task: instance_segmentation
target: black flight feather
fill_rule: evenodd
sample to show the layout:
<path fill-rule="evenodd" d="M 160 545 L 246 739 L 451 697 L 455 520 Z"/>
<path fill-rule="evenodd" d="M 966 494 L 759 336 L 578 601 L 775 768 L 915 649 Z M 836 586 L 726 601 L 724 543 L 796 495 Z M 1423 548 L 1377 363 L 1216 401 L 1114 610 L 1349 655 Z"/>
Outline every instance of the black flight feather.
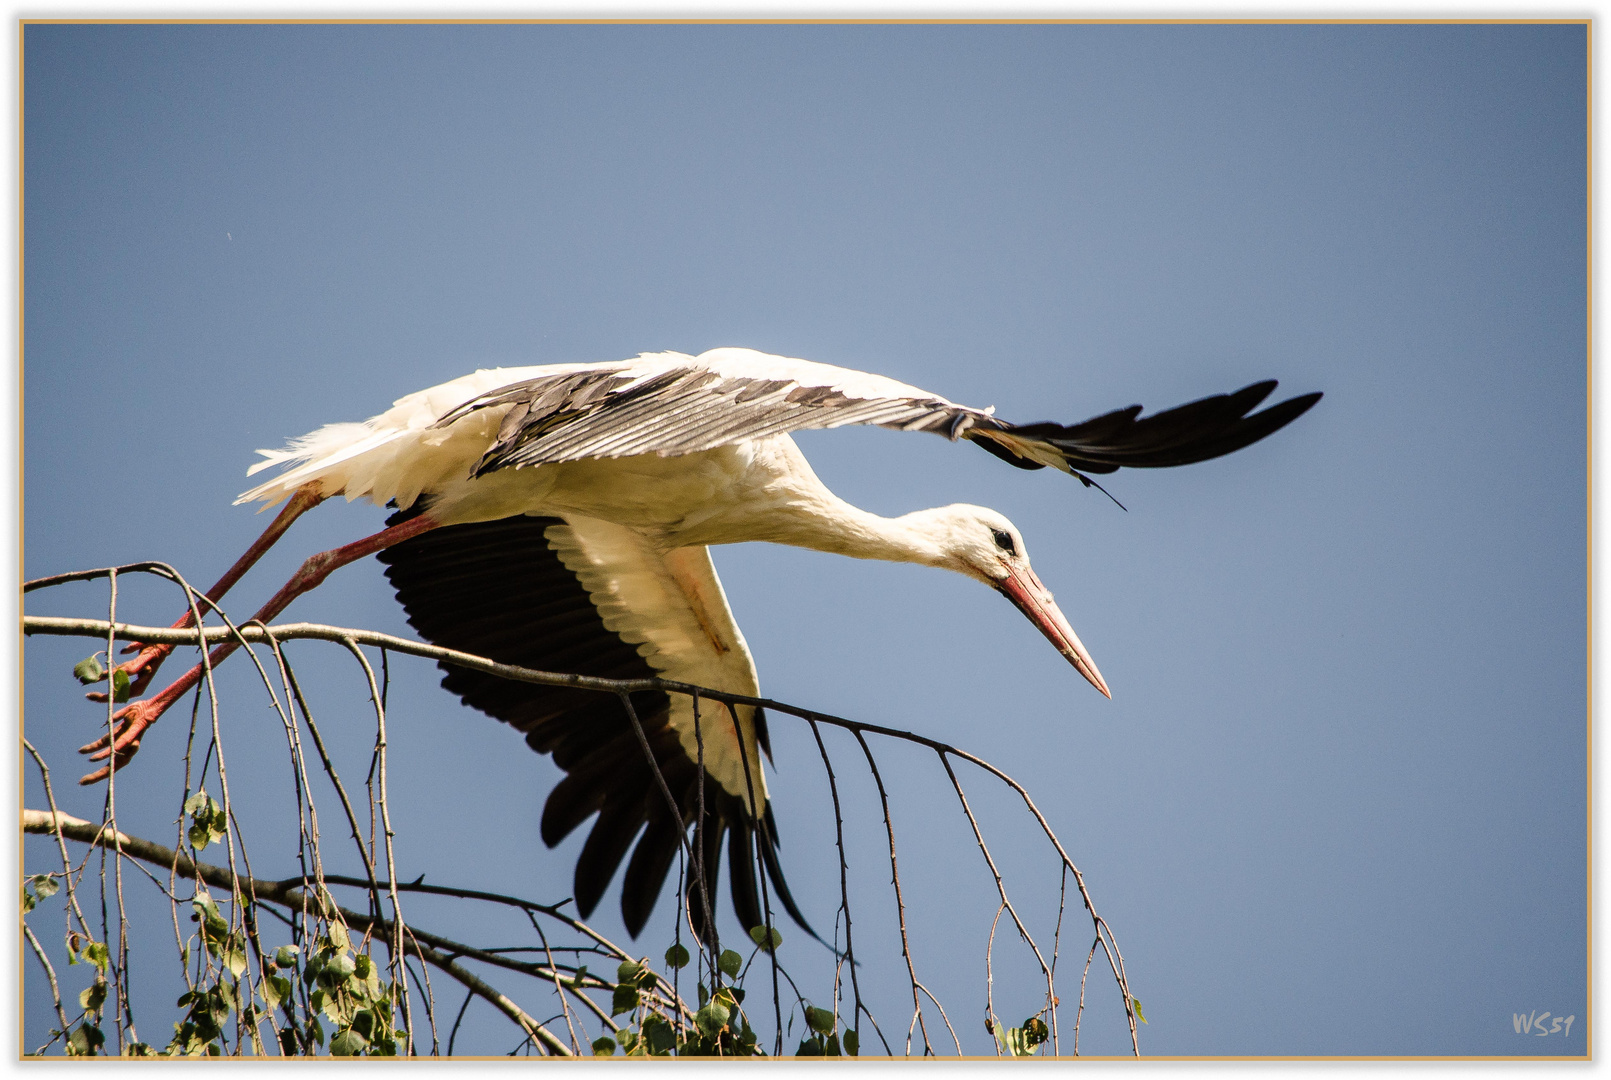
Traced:
<path fill-rule="evenodd" d="M 1049 422 L 1021 425 L 999 422 L 974 426 L 966 435 L 990 453 L 1021 467 L 1035 467 L 994 436 L 994 431 L 1040 444 L 1056 452 L 1075 473 L 1108 474 L 1122 468 L 1162 468 L 1196 463 L 1234 452 L 1268 436 L 1307 411 L 1323 396 L 1319 392 L 1302 395 L 1255 413 L 1251 412 L 1278 386 L 1275 380 L 1266 380 L 1233 393 L 1208 397 L 1143 418 L 1139 404 L 1107 413 L 1072 426 Z"/>
<path fill-rule="evenodd" d="M 521 683 L 442 663 L 443 686 L 467 704 L 520 730 L 534 751 L 548 753 L 567 774 L 547 798 L 539 832 L 550 848 L 597 814 L 577 863 L 572 886 L 580 913 L 589 916 L 626 859 L 628 863 L 621 887 L 621 910 L 627 930 L 636 938 L 652 913 L 678 849 L 698 810 L 698 770 L 670 725 L 668 696 L 658 691 L 632 694 L 633 704 L 660 769 L 679 807 L 675 821 L 620 702 L 603 694 Z M 519 516 L 495 521 L 437 528 L 378 553 L 411 625 L 429 642 L 520 666 L 610 678 L 652 678 L 656 673 L 633 647 L 606 629 L 588 594 L 547 543 L 544 531 L 560 519 Z M 733 907 L 745 931 L 765 921 L 756 894 L 753 826 L 744 801 L 705 779 L 707 875 L 713 897 L 725 837 L 731 853 L 744 852 L 743 864 L 730 866 Z M 790 916 L 810 931 L 782 877 L 776 850 L 776 826 L 768 803 L 759 832 L 762 873 Z M 579 396 L 607 394 L 610 381 L 598 378 L 576 389 Z M 705 930 L 701 901 L 691 892 L 688 905 L 696 927 Z M 756 715 L 757 742 L 771 756 L 764 717 Z M 419 504 L 387 521 L 395 524 L 423 511 Z M 639 393 L 652 396 L 656 387 L 644 386 Z"/>

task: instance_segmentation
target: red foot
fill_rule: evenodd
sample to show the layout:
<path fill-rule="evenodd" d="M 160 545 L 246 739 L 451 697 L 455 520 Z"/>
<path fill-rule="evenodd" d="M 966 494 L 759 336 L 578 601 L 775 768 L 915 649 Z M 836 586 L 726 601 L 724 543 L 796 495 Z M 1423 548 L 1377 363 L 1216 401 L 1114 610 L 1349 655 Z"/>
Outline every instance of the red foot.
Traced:
<path fill-rule="evenodd" d="M 94 784 L 107 779 L 113 770 L 123 768 L 137 752 L 140 744 L 139 739 L 135 739 L 124 748 L 116 752 L 115 761 L 81 778 L 78 783 L 84 786 Z"/>
<path fill-rule="evenodd" d="M 169 707 L 163 696 L 154 699 L 132 702 L 116 713 L 113 718 L 116 724 L 112 732 L 80 748 L 80 753 L 89 754 L 92 761 L 113 759 L 107 766 L 80 779 L 80 785 L 92 784 L 104 779 L 116 768 L 121 768 L 137 753 L 143 732 Z"/>

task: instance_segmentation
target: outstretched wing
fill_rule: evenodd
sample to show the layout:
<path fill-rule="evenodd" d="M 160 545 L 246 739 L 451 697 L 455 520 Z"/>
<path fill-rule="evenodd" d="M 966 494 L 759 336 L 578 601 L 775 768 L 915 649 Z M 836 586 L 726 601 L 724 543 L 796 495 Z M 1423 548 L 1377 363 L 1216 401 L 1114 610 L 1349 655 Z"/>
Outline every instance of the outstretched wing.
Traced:
<path fill-rule="evenodd" d="M 475 465 L 475 474 L 550 462 L 656 453 L 665 456 L 692 453 L 737 441 L 802 430 L 865 424 L 965 438 L 1020 468 L 1035 469 L 1050 465 L 1068 473 L 1111 473 L 1121 467 L 1167 467 L 1195 463 L 1239 450 L 1285 426 L 1320 399 L 1316 392 L 1252 413 L 1277 385 L 1274 379 L 1141 418 L 1139 404 L 1070 426 L 1054 423 L 1014 424 L 994 418 L 991 410 L 967 407 L 896 381 L 847 369 L 736 349 L 719 349 L 695 358 L 663 353 L 627 367 L 546 374 L 485 392 L 444 415 L 435 425 L 442 429 L 484 409 L 505 408 L 496 437 Z"/>
<path fill-rule="evenodd" d="M 409 507 L 420 494 L 496 470 L 594 458 L 615 458 L 651 453 L 670 457 L 790 432 L 862 424 L 966 438 L 1021 469 L 1051 466 L 1081 478 L 1126 467 L 1165 467 L 1193 463 L 1232 452 L 1267 436 L 1308 410 L 1322 395 L 1310 393 L 1252 413 L 1277 385 L 1271 380 L 1142 418 L 1137 405 L 1073 425 L 1046 423 L 1016 425 L 909 385 L 871 373 L 726 347 L 693 357 L 677 353 L 646 354 L 626 362 L 481 371 L 400 399 L 391 410 L 363 423 L 331 425 L 272 452 L 251 471 L 281 463 L 290 468 L 236 499 L 277 503 L 303 484 L 317 482 L 324 492 Z"/>
<path fill-rule="evenodd" d="M 620 679 L 663 677 L 748 695 L 757 693 L 753 663 L 731 615 L 705 548 L 680 549 L 662 557 L 628 531 L 601 521 L 519 516 L 491 522 L 441 527 L 378 553 L 412 626 L 433 643 L 524 667 Z M 777 834 L 757 751 L 769 752 L 762 712 L 739 705 L 736 717 L 718 702 L 701 702 L 697 735 L 691 699 L 658 691 L 633 694 L 631 700 L 655 760 L 652 768 L 621 701 L 605 694 L 513 682 L 445 664 L 443 685 L 468 704 L 524 732 L 529 745 L 568 772 L 546 801 L 540 832 L 550 847 L 597 814 L 574 871 L 575 900 L 584 918 L 596 907 L 630 848 L 621 897 L 622 919 L 635 938 L 651 914 L 685 833 L 697 818 L 701 785 L 708 819 L 702 833 L 706 892 L 713 900 L 724 837 L 730 850 L 733 907 L 745 929 L 765 923 L 755 875 L 757 855 L 779 901 L 805 926 L 784 881 L 776 854 Z M 693 865 L 689 866 L 689 904 L 696 928 L 705 928 Z M 678 805 L 675 817 L 655 776 L 656 767 Z M 702 785 L 698 766 L 701 740 L 707 775 Z M 752 791 L 763 812 L 750 813 Z"/>
<path fill-rule="evenodd" d="M 937 431 L 955 438 L 991 416 L 989 411 L 968 408 L 891 379 L 837 367 L 732 348 L 713 350 L 694 358 L 677 354 L 647 355 L 625 367 L 539 375 L 483 393 L 445 414 L 434 426 L 445 429 L 484 409 L 505 408 L 495 439 L 475 466 L 475 476 L 505 468 L 593 458 L 615 458 L 650 453 L 668 456 L 693 453 L 740 441 L 803 430 L 870 424 L 906 430 Z"/>

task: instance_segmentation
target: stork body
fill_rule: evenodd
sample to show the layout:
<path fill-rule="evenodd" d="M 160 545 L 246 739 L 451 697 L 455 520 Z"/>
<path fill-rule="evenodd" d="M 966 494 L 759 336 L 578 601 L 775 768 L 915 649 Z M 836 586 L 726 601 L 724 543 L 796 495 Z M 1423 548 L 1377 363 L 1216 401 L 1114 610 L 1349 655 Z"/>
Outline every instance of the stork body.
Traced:
<path fill-rule="evenodd" d="M 264 456 L 285 470 L 237 501 L 291 502 L 265 537 L 269 543 L 305 508 L 335 494 L 398 508 L 385 532 L 312 561 L 259 615 L 269 618 L 339 564 L 377 551 L 416 630 L 438 644 L 525 666 L 609 677 L 662 677 L 741 695 L 759 696 L 757 672 L 707 551 L 716 544 L 766 540 L 861 558 L 914 562 L 963 573 L 1007 595 L 1099 691 L 1110 693 L 1090 656 L 1031 568 L 1019 530 L 994 510 L 958 504 L 886 519 L 847 504 L 821 484 L 788 432 L 867 423 L 970 440 L 1020 468 L 1054 467 L 1090 484 L 1087 473 L 1184 464 L 1232 452 L 1289 423 L 1319 399 L 1314 393 L 1253 413 L 1275 384 L 1265 383 L 1138 420 L 1139 405 L 1075 425 L 1015 425 L 882 376 L 737 349 L 720 349 L 695 357 L 665 352 L 618 363 L 484 370 L 398 400 L 392 409 L 364 423 L 331 425 Z M 674 817 L 619 703 L 569 690 L 515 684 L 447 666 L 444 684 L 464 701 L 516 727 L 568 772 L 544 807 L 543 837 L 551 846 L 598 812 L 575 872 L 578 907 L 590 913 L 636 839 L 622 887 L 623 916 L 634 936 L 643 927 L 702 795 L 717 824 L 704 830 L 706 886 L 713 887 L 724 833 L 729 837 L 734 905 L 746 929 L 761 923 L 750 844 L 790 914 L 803 921 L 782 880 L 760 753 L 768 750 L 764 717 L 752 707 L 695 706 L 685 695 L 649 694 L 636 703 L 658 768 L 679 807 Z M 133 742 L 155 716 L 135 712 L 117 747 Z M 130 667 L 144 683 L 162 656 L 154 646 Z"/>

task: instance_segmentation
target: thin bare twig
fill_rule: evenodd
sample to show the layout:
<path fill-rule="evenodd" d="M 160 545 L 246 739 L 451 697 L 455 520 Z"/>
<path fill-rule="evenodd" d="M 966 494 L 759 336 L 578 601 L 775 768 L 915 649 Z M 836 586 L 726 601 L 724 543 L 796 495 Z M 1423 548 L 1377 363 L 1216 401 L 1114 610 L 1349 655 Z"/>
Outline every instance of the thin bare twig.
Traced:
<path fill-rule="evenodd" d="M 854 955 L 848 889 L 848 866 L 845 852 L 842 813 L 835 774 L 818 726 L 814 720 L 807 720 L 826 771 L 835 818 L 836 834 L 836 848 L 839 860 L 841 900 L 840 909 L 843 913 L 845 925 L 845 943 L 844 960 L 837 963 L 835 968 L 836 990 L 836 1008 L 838 1001 L 838 971 L 848 961 L 853 997 L 853 1025 L 859 1025 L 864 1011 Z"/>
<path fill-rule="evenodd" d="M 863 751 L 875 781 L 881 802 L 888 841 L 893 888 L 897 906 L 903 958 L 908 969 L 914 1007 L 913 1023 L 909 1024 L 906 1048 L 908 1056 L 911 1050 L 911 1035 L 914 1024 L 920 1031 L 923 1039 L 923 1051 L 925 1056 L 933 1055 L 933 1051 L 923 1018 L 919 991 L 920 987 L 911 955 L 905 917 L 905 910 L 899 878 L 896 846 L 887 793 L 872 753 L 861 733 L 856 731 L 855 736 Z"/>
<path fill-rule="evenodd" d="M 940 758 L 961 804 L 962 809 L 971 826 L 978 846 L 989 868 L 997 888 L 1002 907 L 1009 913 L 1020 936 L 1030 947 L 1046 979 L 1046 992 L 1048 1004 L 1056 996 L 1050 970 L 1037 945 L 1008 897 L 1002 877 L 984 840 L 978 823 L 945 754 L 941 753 Z"/>
<path fill-rule="evenodd" d="M 53 968 L 45 952 L 27 923 L 23 922 L 22 927 L 27 940 L 44 970 L 50 987 L 54 1009 L 58 1017 L 60 1025 L 59 1035 L 65 1035 L 69 1026 L 63 1007 L 58 982 Z"/>

